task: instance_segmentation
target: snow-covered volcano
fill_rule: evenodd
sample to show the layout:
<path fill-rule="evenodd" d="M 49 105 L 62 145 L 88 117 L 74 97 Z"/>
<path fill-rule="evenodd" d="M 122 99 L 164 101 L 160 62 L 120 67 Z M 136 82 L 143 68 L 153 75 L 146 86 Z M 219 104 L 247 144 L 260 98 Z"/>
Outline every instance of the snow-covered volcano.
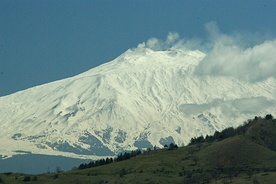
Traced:
<path fill-rule="evenodd" d="M 125 150 L 133 150 L 137 148 L 147 148 L 155 145 L 159 147 L 174 142 L 179 145 L 187 144 L 192 137 L 209 134 L 227 127 L 241 125 L 243 121 L 256 115 L 263 116 L 268 113 L 276 114 L 276 79 L 270 78 L 261 82 L 251 83 L 231 77 L 216 76 L 199 76 L 194 74 L 195 69 L 206 55 L 199 51 L 190 51 L 173 48 L 163 51 L 156 51 L 146 48 L 135 48 L 127 51 L 114 60 L 76 76 L 35 87 L 6 96 L 0 98 L 0 155 L 7 156 L 29 152 L 36 154 L 61 155 L 70 157 L 91 158 L 95 156 L 111 156 Z"/>

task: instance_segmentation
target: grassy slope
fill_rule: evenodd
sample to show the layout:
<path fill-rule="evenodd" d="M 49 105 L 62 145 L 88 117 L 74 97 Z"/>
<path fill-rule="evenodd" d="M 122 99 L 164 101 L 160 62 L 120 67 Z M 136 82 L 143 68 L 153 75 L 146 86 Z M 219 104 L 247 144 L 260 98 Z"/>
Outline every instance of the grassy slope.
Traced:
<path fill-rule="evenodd" d="M 236 183 L 253 183 L 254 180 L 260 183 L 276 183 L 276 152 L 272 150 L 274 142 L 276 139 L 276 121 L 268 120 L 269 121 L 259 120 L 251 125 L 244 135 L 239 135 L 211 143 L 204 143 L 185 147 L 174 150 L 159 150 L 132 158 L 128 160 L 88 169 L 61 173 L 57 174 L 51 174 L 37 175 L 37 181 L 32 181 L 28 183 L 49 183 L 53 184 L 68 183 L 147 183 L 189 183 L 196 182 L 203 183 L 203 181 L 213 183 L 225 183 L 229 182 Z M 23 182 L 25 175 L 15 174 L 8 175 L 2 174 L 0 176 L 5 183 L 27 183 Z M 253 173 L 250 177 L 248 173 Z M 31 181 L 35 177 L 31 176 Z"/>

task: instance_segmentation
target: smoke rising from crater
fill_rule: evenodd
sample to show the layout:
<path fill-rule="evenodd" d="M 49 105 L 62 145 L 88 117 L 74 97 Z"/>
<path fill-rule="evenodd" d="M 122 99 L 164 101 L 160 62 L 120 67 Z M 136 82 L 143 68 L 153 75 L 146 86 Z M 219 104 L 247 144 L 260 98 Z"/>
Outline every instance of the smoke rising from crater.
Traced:
<path fill-rule="evenodd" d="M 255 33 L 241 32 L 236 32 L 232 34 L 227 34 L 221 33 L 215 22 L 210 22 L 205 25 L 207 33 L 207 38 L 201 39 L 191 39 L 181 38 L 178 33 L 170 32 L 165 40 L 161 40 L 156 38 L 151 38 L 147 41 L 137 46 L 140 47 L 145 47 L 156 51 L 159 50 L 165 50 L 174 47 L 174 48 L 192 50 L 199 50 L 205 53 L 206 57 L 200 62 L 195 71 L 194 75 L 225 76 L 233 77 L 250 82 L 256 82 L 265 80 L 271 77 L 276 78 L 276 38 L 266 38 L 266 36 L 261 36 Z"/>

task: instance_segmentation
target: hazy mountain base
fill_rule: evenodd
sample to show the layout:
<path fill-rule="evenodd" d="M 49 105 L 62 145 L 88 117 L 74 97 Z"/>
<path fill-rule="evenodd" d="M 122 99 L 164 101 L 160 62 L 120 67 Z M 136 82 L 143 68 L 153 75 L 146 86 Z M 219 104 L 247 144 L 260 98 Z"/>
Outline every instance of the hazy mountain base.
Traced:
<path fill-rule="evenodd" d="M 84 162 L 88 162 L 88 160 L 72 158 L 60 156 L 41 155 L 37 154 L 19 154 L 21 155 L 16 155 L 12 157 L 4 159 L 0 159 L 0 173 L 9 172 L 21 173 L 38 174 L 50 172 L 56 172 L 56 169 L 59 168 L 64 171 L 67 171 L 72 169 L 73 167 L 78 165 Z"/>

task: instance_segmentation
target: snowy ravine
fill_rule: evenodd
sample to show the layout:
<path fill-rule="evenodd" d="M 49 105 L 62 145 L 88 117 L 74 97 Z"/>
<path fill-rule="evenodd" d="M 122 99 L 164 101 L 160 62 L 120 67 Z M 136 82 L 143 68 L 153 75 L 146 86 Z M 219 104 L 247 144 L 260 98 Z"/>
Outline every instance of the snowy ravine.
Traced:
<path fill-rule="evenodd" d="M 35 87 L 6 96 L 0 98 L 0 156 L 7 157 L 18 154 L 31 153 L 35 154 L 58 155 L 77 158 L 98 158 L 102 156 L 112 156 L 122 151 L 146 148 L 156 145 L 158 147 L 174 142 L 179 145 L 186 145 L 192 137 L 201 135 L 212 134 L 216 130 L 221 130 L 227 127 L 240 125 L 246 120 L 257 115 L 262 116 L 268 113 L 276 114 L 276 79 L 270 78 L 261 82 L 251 83 L 233 78 L 220 76 L 196 76 L 193 71 L 205 56 L 202 52 L 172 48 L 164 51 L 156 51 L 146 48 L 135 48 L 127 51 L 114 60 L 76 76 Z"/>

